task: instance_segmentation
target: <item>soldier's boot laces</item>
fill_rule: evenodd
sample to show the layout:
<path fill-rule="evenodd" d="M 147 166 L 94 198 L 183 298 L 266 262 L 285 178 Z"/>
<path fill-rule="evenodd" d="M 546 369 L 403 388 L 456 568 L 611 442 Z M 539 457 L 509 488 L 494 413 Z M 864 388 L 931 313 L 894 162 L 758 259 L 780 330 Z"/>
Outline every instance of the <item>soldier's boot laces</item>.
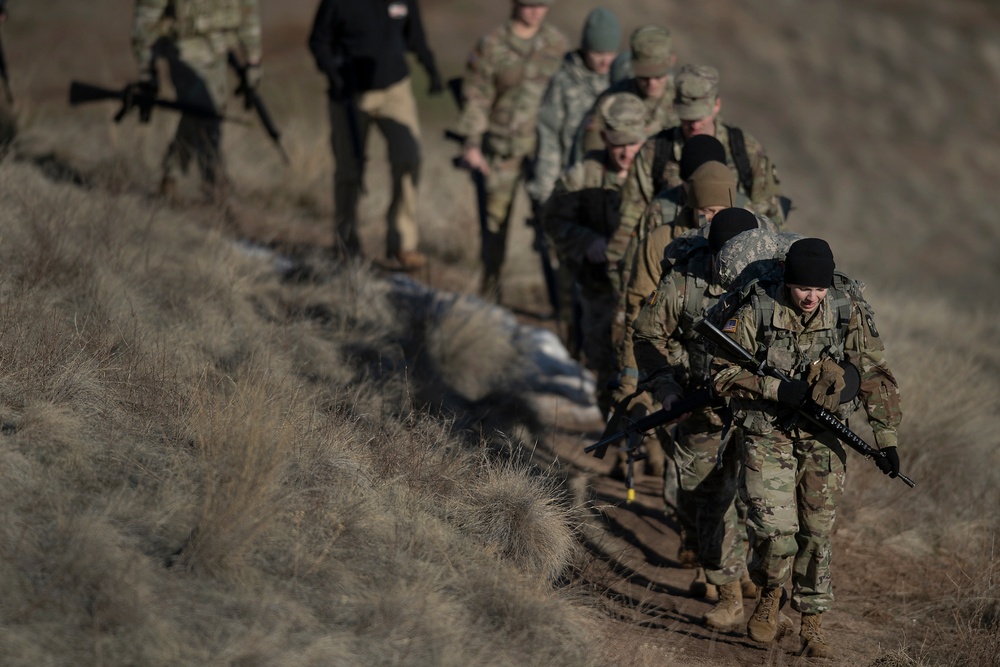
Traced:
<path fill-rule="evenodd" d="M 706 574 L 704 568 L 698 567 L 695 577 L 689 586 L 689 593 L 692 597 L 701 598 L 711 602 L 719 601 L 719 587 L 707 581 Z"/>
<path fill-rule="evenodd" d="M 713 629 L 722 631 L 736 629 L 742 626 L 744 620 L 743 599 L 739 581 L 734 581 L 718 586 L 719 596 L 719 601 L 714 608 L 704 615 L 703 621 L 706 626 Z"/>
<path fill-rule="evenodd" d="M 747 635 L 753 640 L 760 643 L 770 643 L 775 640 L 778 634 L 778 619 L 781 603 L 782 587 L 763 588 L 753 613 L 746 627 Z"/>
<path fill-rule="evenodd" d="M 801 641 L 800 655 L 805 657 L 818 658 L 833 658 L 833 650 L 824 640 L 821 629 L 821 614 L 802 614 L 801 619 L 800 635 Z"/>

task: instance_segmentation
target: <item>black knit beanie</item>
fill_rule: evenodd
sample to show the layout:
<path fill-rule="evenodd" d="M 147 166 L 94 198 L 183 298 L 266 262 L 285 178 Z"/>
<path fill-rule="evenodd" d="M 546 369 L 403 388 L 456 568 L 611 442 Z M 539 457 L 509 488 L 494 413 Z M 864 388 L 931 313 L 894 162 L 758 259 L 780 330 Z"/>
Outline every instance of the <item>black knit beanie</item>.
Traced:
<path fill-rule="evenodd" d="M 679 163 L 679 175 L 682 181 L 687 181 L 695 171 L 703 164 L 710 161 L 715 161 L 726 164 L 726 155 L 725 148 L 717 138 L 707 135 L 695 135 L 684 142 Z"/>
<path fill-rule="evenodd" d="M 747 209 L 730 207 L 716 213 L 709 224 L 708 242 L 712 255 L 717 255 L 727 241 L 745 231 L 758 228 L 758 222 L 756 216 Z"/>
<path fill-rule="evenodd" d="M 817 238 L 805 238 L 797 241 L 790 246 L 785 258 L 784 283 L 806 287 L 825 288 L 831 286 L 835 265 L 833 254 L 827 242 Z"/>

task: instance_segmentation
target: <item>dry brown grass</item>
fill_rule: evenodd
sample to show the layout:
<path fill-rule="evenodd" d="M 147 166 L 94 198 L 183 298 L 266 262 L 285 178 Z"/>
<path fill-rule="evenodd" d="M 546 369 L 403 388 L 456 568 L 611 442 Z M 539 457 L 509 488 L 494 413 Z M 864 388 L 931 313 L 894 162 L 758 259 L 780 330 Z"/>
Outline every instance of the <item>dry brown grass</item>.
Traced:
<path fill-rule="evenodd" d="M 544 583 L 556 577 L 571 556 L 571 522 L 552 485 L 468 446 L 479 439 L 427 411 L 425 391 L 408 370 L 431 339 L 441 359 L 461 358 L 436 329 L 448 321 L 428 316 L 358 264 L 334 269 L 315 257 L 311 279 L 283 281 L 262 258 L 225 242 L 210 210 L 201 218 L 149 204 L 126 187 L 104 191 L 51 182 L 32 166 L 0 164 L 2 241 L 0 377 L 2 550 L 1 637 L 9 664 L 203 664 L 216 661 L 270 664 L 587 664 L 587 611 Z M 429 384 L 451 387 L 447 373 L 437 373 Z M 503 520 L 490 524 L 484 519 L 501 506 Z M 490 391 L 510 389 L 495 376 Z"/>

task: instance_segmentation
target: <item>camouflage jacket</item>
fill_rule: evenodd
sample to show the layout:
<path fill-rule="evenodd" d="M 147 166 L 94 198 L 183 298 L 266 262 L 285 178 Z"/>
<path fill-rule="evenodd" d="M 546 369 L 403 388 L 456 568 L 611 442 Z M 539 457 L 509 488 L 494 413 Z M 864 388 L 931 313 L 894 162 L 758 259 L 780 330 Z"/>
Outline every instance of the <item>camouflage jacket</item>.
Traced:
<path fill-rule="evenodd" d="M 706 241 L 699 244 L 691 238 L 677 240 L 677 244 L 688 240 L 691 251 L 659 279 L 655 290 L 647 296 L 633 323 L 633 340 L 636 365 L 640 376 L 647 378 L 647 388 L 659 402 L 669 394 L 684 395 L 709 381 L 710 375 L 710 356 L 704 345 L 704 339 L 693 331 L 693 325 L 726 291 L 714 282 L 710 252 Z M 714 426 L 721 427 L 723 421 L 714 410 L 699 412 L 699 419 L 707 418 Z"/>
<path fill-rule="evenodd" d="M 465 137 L 466 146 L 481 146 L 487 154 L 503 157 L 526 156 L 535 153 L 538 112 L 542 98 L 551 79 L 558 70 L 567 49 L 567 38 L 555 28 L 544 23 L 530 40 L 523 40 L 513 34 L 511 20 L 480 39 L 468 59 L 462 88 L 465 105 L 455 131 Z"/>
<path fill-rule="evenodd" d="M 609 79 L 608 74 L 598 74 L 587 68 L 582 55 L 578 50 L 566 55 L 561 67 L 552 79 L 544 95 L 538 117 L 538 147 L 533 180 L 527 186 L 528 193 L 535 202 L 544 202 L 551 194 L 557 178 L 568 165 L 576 132 L 584 116 L 592 107 L 598 96 L 608 87 Z"/>
<path fill-rule="evenodd" d="M 736 178 L 738 191 L 749 198 L 752 210 L 767 217 L 780 226 L 784 221 L 779 199 L 778 181 L 775 169 L 760 143 L 748 134 L 744 133 L 745 146 L 753 173 L 753 186 L 750 192 L 746 192 L 739 178 L 730 147 L 729 134 L 719 115 L 716 120 L 716 137 L 722 144 L 726 152 L 726 161 Z M 657 194 L 652 173 L 657 141 L 657 137 L 651 136 L 637 155 L 633 167 L 623 188 L 622 229 L 631 230 L 635 228 L 647 207 Z M 669 142 L 663 171 L 659 180 L 665 189 L 681 185 L 679 162 L 684 143 L 684 139 L 679 126 L 667 128 Z"/>
<path fill-rule="evenodd" d="M 645 99 L 640 92 L 634 78 L 628 78 L 612 85 L 600 96 L 591 109 L 584 117 L 577 131 L 573 146 L 571 163 L 579 160 L 587 152 L 604 148 L 604 143 L 601 134 L 603 124 L 597 111 L 598 105 L 605 96 L 619 92 L 629 92 L 643 99 L 647 109 L 647 136 L 652 136 L 663 129 L 674 126 L 679 122 L 673 105 L 675 91 L 672 78 L 668 81 L 666 89 L 662 97 L 654 99 Z"/>
<path fill-rule="evenodd" d="M 239 48 L 250 62 L 255 62 L 261 59 L 261 28 L 257 0 L 136 0 L 132 38 L 133 50 L 141 72 L 149 69 L 153 58 L 153 48 L 157 41 L 164 38 L 173 41 L 197 40 L 205 43 L 212 53 L 221 58 L 229 48 Z"/>
<path fill-rule="evenodd" d="M 756 356 L 765 355 L 769 364 L 796 379 L 802 379 L 810 362 L 829 356 L 839 361 L 845 359 L 853 363 L 861 373 L 861 388 L 858 401 L 864 407 L 879 448 L 897 446 L 897 431 L 902 418 L 898 385 L 887 364 L 884 346 L 870 311 L 855 299 L 850 302 L 850 316 L 845 326 L 830 303 L 834 289 L 828 292 L 817 314 L 805 321 L 789 302 L 784 284 L 777 282 L 767 286 L 759 286 L 733 316 L 724 323 L 722 330 Z M 736 422 L 753 434 L 766 434 L 782 427 L 783 416 L 789 411 L 776 402 L 779 382 L 775 378 L 753 374 L 720 355 L 712 361 L 713 385 L 720 395 L 730 396 Z M 844 420 L 855 406 L 847 403 L 836 413 Z"/>
<path fill-rule="evenodd" d="M 602 291 L 611 290 L 607 264 L 593 264 L 586 259 L 586 250 L 593 241 L 610 237 L 618 223 L 621 178 L 607 167 L 608 158 L 606 150 L 589 152 L 583 160 L 571 166 L 558 180 L 545 208 L 543 219 L 545 230 L 552 240 L 560 260 L 568 266 L 577 281 L 587 288 Z"/>
<path fill-rule="evenodd" d="M 689 207 L 681 205 L 678 209 L 676 189 L 662 191 L 654 201 L 644 218 L 648 223 L 645 234 L 633 236 L 623 259 L 624 266 L 621 272 L 622 286 L 618 307 L 623 313 L 624 333 L 622 346 L 619 351 L 620 368 L 637 368 L 633 350 L 634 319 L 638 316 L 642 304 L 656 288 L 664 273 L 664 259 L 677 255 L 684 240 L 696 235 L 706 238 L 709 228 L 702 218 L 696 219 L 696 212 Z M 776 225 L 764 216 L 756 215 L 760 229 L 777 231 Z M 749 209 L 749 201 L 738 193 L 736 205 Z M 677 212 L 672 220 L 668 220 L 666 213 L 676 208 Z M 678 189 L 684 193 L 683 186 Z"/>

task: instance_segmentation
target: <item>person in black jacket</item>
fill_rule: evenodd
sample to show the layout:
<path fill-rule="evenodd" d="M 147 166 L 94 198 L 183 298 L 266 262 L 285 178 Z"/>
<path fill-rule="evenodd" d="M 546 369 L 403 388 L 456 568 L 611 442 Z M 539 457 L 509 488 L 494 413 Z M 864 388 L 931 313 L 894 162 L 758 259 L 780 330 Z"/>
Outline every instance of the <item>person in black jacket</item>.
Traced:
<path fill-rule="evenodd" d="M 416 0 L 321 0 L 309 38 L 309 46 L 318 68 L 327 76 L 332 146 L 335 160 L 334 193 L 334 249 L 342 257 L 359 255 L 361 250 L 357 232 L 357 207 L 363 184 L 366 139 L 369 125 L 374 121 L 386 139 L 392 174 L 392 198 L 387 214 L 388 227 L 386 257 L 405 271 L 421 268 L 427 260 L 417 249 L 418 233 L 415 218 L 415 194 L 420 168 L 419 124 L 406 58 L 407 50 L 415 54 L 429 76 L 431 95 L 444 90 L 433 55 L 427 44 Z"/>

